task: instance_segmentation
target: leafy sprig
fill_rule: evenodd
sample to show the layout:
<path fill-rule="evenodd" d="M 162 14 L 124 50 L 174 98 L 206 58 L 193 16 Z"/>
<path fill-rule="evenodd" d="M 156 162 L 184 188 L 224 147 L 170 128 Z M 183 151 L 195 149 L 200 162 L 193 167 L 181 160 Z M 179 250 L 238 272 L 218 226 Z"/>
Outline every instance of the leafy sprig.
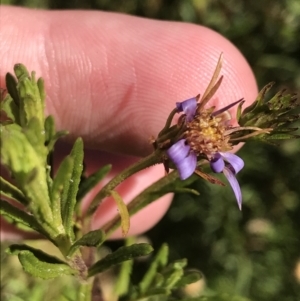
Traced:
<path fill-rule="evenodd" d="M 164 244 L 157 253 L 141 281 L 137 284 L 131 284 L 129 276 L 133 268 L 132 259 L 149 255 L 153 250 L 149 244 L 136 244 L 133 239 L 128 239 L 125 246 L 104 257 L 96 259 L 96 251 L 117 228 L 121 226 L 124 237 L 128 232 L 130 225 L 130 217 L 160 197 L 170 192 L 188 192 L 196 194 L 189 186 L 197 177 L 193 176 L 182 182 L 176 170 L 151 185 L 126 205 L 116 190 L 117 186 L 133 174 L 149 166 L 167 161 L 166 149 L 174 135 L 182 129 L 172 125 L 172 120 L 177 111 L 173 110 L 159 136 L 159 144 L 154 142 L 155 152 L 124 170 L 104 186 L 94 199 L 87 215 L 82 214 L 80 206 L 83 199 L 105 176 L 110 170 L 111 166 L 107 165 L 88 177 L 84 174 L 84 146 L 81 138 L 76 139 L 70 154 L 64 158 L 56 172 L 52 171 L 51 157 L 58 139 L 68 134 L 66 131 L 57 131 L 53 116 L 45 117 L 44 112 L 46 95 L 42 78 L 37 80 L 34 71 L 30 74 L 23 65 L 17 64 L 14 69 L 15 75 L 7 73 L 6 78 L 7 92 L 1 91 L 0 114 L 0 133 L 1 161 L 9 172 L 7 176 L 0 175 L 1 214 L 16 225 L 22 225 L 36 232 L 53 243 L 60 250 L 63 260 L 41 250 L 22 244 L 10 246 L 7 252 L 18 257 L 23 269 L 31 275 L 45 279 L 55 278 L 64 275 L 75 276 L 79 281 L 78 300 L 91 300 L 97 281 L 98 275 L 116 266 L 120 266 L 120 274 L 116 281 L 115 297 L 127 300 L 175 300 L 182 299 L 177 293 L 180 288 L 188 284 L 199 280 L 201 276 L 198 272 L 185 270 L 187 263 L 185 259 L 168 264 L 168 247 Z M 288 126 L 299 119 L 299 114 L 292 114 L 299 104 L 294 95 L 286 94 L 282 90 L 266 102 L 266 95 L 273 84 L 269 84 L 259 94 L 255 102 L 250 106 L 242 110 L 243 102 L 238 107 L 237 118 L 241 131 L 234 129 L 230 137 L 231 141 L 245 141 L 249 139 L 257 139 L 270 142 L 285 139 L 300 138 L 294 133 L 298 128 Z M 109 196 L 115 200 L 119 213 L 100 229 L 90 231 L 90 222 L 92 215 L 103 199 Z M 221 83 L 214 77 L 209 86 L 210 93 L 205 94 L 202 99 L 209 99 Z M 215 296 L 187 300 L 230 300 L 225 296 Z M 199 170 L 201 176 L 213 183 L 221 183 L 210 176 Z M 259 129 L 253 136 L 252 129 Z"/>
<path fill-rule="evenodd" d="M 37 80 L 34 71 L 30 74 L 22 64 L 17 64 L 14 69 L 15 75 L 7 73 L 6 78 L 7 92 L 1 91 L 1 130 L 1 161 L 8 171 L 8 176 L 1 175 L 0 180 L 1 208 L 1 215 L 13 222 L 16 226 L 21 225 L 36 232 L 53 243 L 60 251 L 64 259 L 59 259 L 43 250 L 37 249 L 25 244 L 11 245 L 7 251 L 10 255 L 17 255 L 24 270 L 33 276 L 45 279 L 55 278 L 64 275 L 71 275 L 77 277 L 79 281 L 78 300 L 91 300 L 93 280 L 99 274 L 117 265 L 128 265 L 128 261 L 138 257 L 148 255 L 154 249 L 148 244 L 133 244 L 127 245 L 104 257 L 93 260 L 97 248 L 101 247 L 109 234 L 115 229 L 118 222 L 112 227 L 90 231 L 88 220 L 91 216 L 83 216 L 80 207 L 81 201 L 103 178 L 109 171 L 111 166 L 107 165 L 88 177 L 84 173 L 84 148 L 82 139 L 78 138 L 75 142 L 70 154 L 65 157 L 56 171 L 52 171 L 51 158 L 57 140 L 66 135 L 68 131 L 57 131 L 53 116 L 44 117 L 45 97 L 44 83 L 41 78 Z M 129 208 L 132 215 L 160 196 L 168 192 L 176 178 L 170 176 L 166 181 L 151 190 L 145 194 L 143 199 L 133 203 Z M 115 199 L 120 212 L 121 226 L 125 236 L 129 228 L 129 212 L 120 195 L 113 189 L 107 189 L 102 192 L 104 196 L 111 195 Z M 122 176 L 123 180 L 127 177 Z"/>

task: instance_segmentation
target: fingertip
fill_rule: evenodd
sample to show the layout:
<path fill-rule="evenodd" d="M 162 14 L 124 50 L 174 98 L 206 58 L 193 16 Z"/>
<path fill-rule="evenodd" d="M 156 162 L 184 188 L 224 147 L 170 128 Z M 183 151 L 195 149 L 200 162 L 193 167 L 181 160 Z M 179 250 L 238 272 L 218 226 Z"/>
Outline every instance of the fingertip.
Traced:
<path fill-rule="evenodd" d="M 15 22 L 8 26 L 9 22 L 0 21 L 3 28 L 3 42 L 0 46 L 0 58 L 3 63 L 2 69 L 10 71 L 13 63 L 20 62 L 25 63 L 29 69 L 37 71 L 37 75 L 45 78 L 47 90 L 47 112 L 55 116 L 58 129 L 69 129 L 71 140 L 78 136 L 83 137 L 87 146 L 108 151 L 141 156 L 149 154 L 151 146 L 148 142 L 149 137 L 158 133 L 162 128 L 169 113 L 174 108 L 175 103 L 204 92 L 214 71 L 220 53 L 224 54 L 224 64 L 221 72 L 224 76 L 223 83 L 209 104 L 222 107 L 243 97 L 248 103 L 254 101 L 257 91 L 256 83 L 251 68 L 239 50 L 228 40 L 214 31 L 202 26 L 176 22 L 159 21 L 112 13 L 92 11 L 37 11 L 8 7 L 3 10 L 4 19 L 14 18 Z"/>

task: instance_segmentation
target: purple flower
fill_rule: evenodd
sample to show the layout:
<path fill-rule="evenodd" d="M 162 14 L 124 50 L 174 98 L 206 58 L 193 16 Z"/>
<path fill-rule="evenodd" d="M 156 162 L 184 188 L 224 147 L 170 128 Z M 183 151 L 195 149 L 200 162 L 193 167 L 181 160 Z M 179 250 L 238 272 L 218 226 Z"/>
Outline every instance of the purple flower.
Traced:
<path fill-rule="evenodd" d="M 226 152 L 211 150 L 211 144 L 214 143 L 218 146 L 222 146 L 223 140 L 215 142 L 216 140 L 213 133 L 224 130 L 226 126 L 220 121 L 212 122 L 211 128 L 212 130 L 207 129 L 213 119 L 233 106 L 242 101 L 242 99 L 231 104 L 220 110 L 213 112 L 210 110 L 203 111 L 203 115 L 196 115 L 198 97 L 193 97 L 182 102 L 176 103 L 177 110 L 184 113 L 186 116 L 185 120 L 187 128 L 186 135 L 175 143 L 167 150 L 167 154 L 170 159 L 175 165 L 179 173 L 181 179 L 184 180 L 191 176 L 197 168 L 197 157 L 203 157 L 210 161 L 210 165 L 212 170 L 217 173 L 223 172 L 230 184 L 236 197 L 239 208 L 241 211 L 242 200 L 242 196 L 240 187 L 236 178 L 236 174 L 243 168 L 244 164 L 243 160 L 236 155 Z M 195 128 L 200 133 L 197 137 L 195 133 Z M 194 143 L 190 145 L 189 143 L 194 138 Z M 219 122 L 218 129 L 215 124 Z M 218 134 L 217 138 L 221 136 Z M 203 125 L 201 123 L 203 119 Z M 192 131 L 188 130 L 192 128 Z"/>
<path fill-rule="evenodd" d="M 211 169 L 216 173 L 218 173 L 223 172 L 223 173 L 226 177 L 232 188 L 236 197 L 239 209 L 241 210 L 242 204 L 242 196 L 240 187 L 238 182 L 235 176 L 244 166 L 244 163 L 242 159 L 236 155 L 228 152 L 224 153 L 223 152 L 219 152 L 214 155 L 214 156 L 210 162 Z M 227 161 L 227 164 L 223 161 Z"/>
<path fill-rule="evenodd" d="M 176 166 L 179 173 L 181 179 L 184 180 L 191 176 L 194 172 L 196 168 L 197 164 L 197 157 L 195 153 L 190 150 L 190 146 L 186 143 L 185 139 L 181 139 L 170 147 L 167 151 L 168 156 L 173 162 Z"/>
<path fill-rule="evenodd" d="M 179 112 L 184 112 L 186 115 L 186 120 L 189 122 L 193 119 L 196 112 L 197 104 L 197 98 L 199 97 L 193 97 L 182 102 L 178 102 L 177 101 L 176 106 Z"/>
<path fill-rule="evenodd" d="M 191 176 L 194 172 L 196 168 L 197 164 L 197 157 L 195 153 L 191 151 L 191 147 L 187 144 L 185 139 L 181 139 L 170 147 L 167 151 L 168 156 L 176 166 L 179 173 L 181 179 L 184 180 Z M 193 119 L 196 112 L 197 104 L 197 97 L 193 97 L 182 102 L 176 102 L 177 111 L 186 113 L 186 119 L 189 123 Z"/>

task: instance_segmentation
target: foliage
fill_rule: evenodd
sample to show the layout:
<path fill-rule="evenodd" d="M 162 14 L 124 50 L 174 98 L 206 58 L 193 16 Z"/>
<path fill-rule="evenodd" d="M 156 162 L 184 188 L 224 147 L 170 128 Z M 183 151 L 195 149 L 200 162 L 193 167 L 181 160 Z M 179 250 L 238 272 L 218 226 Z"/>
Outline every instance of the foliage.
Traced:
<path fill-rule="evenodd" d="M 278 148 L 253 142 L 247 144 L 239 154 L 244 158 L 246 167 L 239 178 L 244 198 L 242 213 L 238 212 L 229 189 L 214 187 L 201 181 L 194 182 L 191 188 L 202 193 L 200 197 L 189 194 L 177 195 L 167 216 L 153 229 L 146 234 L 152 240 L 154 248 L 159 248 L 164 241 L 169 245 L 171 262 L 183 257 L 188 258 L 190 267 L 195 267 L 203 273 L 206 285 L 206 296 L 198 300 L 246 300 L 240 297 L 236 299 L 232 295 L 240 295 L 255 301 L 293 301 L 299 299 L 299 268 L 300 264 L 299 251 L 300 179 L 299 141 L 288 141 Z M 67 1 L 45 0 L 5 0 L 1 3 L 55 9 L 77 8 L 111 10 L 159 19 L 186 21 L 206 25 L 225 35 L 241 50 L 252 66 L 260 86 L 274 80 L 294 90 L 300 89 L 299 26 L 300 7 L 298 1 L 273 1 L 267 0 L 263 3 L 252 1 L 187 1 L 183 0 L 169 1 L 136 0 L 124 1 L 90 0 Z M 52 280 L 37 280 L 20 272 L 14 258 L 1 253 L 3 269 L 1 275 L 2 294 L 3 300 L 71 300 L 77 298 L 74 290 L 75 282 L 68 276 Z M 40 225 L 35 223 L 29 215 L 22 215 L 13 208 L 3 205 L 10 218 L 20 217 L 14 222 L 39 229 Z M 27 206 L 27 200 L 20 190 L 2 181 L 1 187 L 6 186 L 6 197 L 17 200 L 23 205 Z M 132 270 L 132 280 L 143 278 L 143 264 L 139 264 L 137 269 Z M 48 129 L 48 151 L 52 148 L 55 139 Z M 53 121 L 50 116 L 44 127 L 53 128 Z M 80 198 L 87 192 L 83 184 L 79 189 Z M 113 250 L 119 247 L 118 243 L 107 243 Z M 82 241 L 77 240 L 73 245 L 73 249 L 77 248 Z M 13 117 L 13 104 L 7 117 Z M 58 192 L 63 188 L 58 187 L 53 190 Z M 121 270 L 125 264 L 132 264 L 128 261 L 122 264 Z M 20 183 L 23 175 L 19 174 Z M 56 289 L 47 290 L 48 286 Z M 43 241 L 41 248 L 45 248 Z"/>
<path fill-rule="evenodd" d="M 81 138 L 76 139 L 70 154 L 66 156 L 59 166 L 55 176 L 52 171 L 51 158 L 56 139 L 68 133 L 56 131 L 53 116 L 44 117 L 44 104 L 45 94 L 43 81 L 40 77 L 37 81 L 34 72 L 30 74 L 22 64 L 16 64 L 14 68 L 16 78 L 8 72 L 6 76 L 7 94 L 4 90 L 1 94 L 1 125 L 0 130 L 1 162 L 7 169 L 9 173 L 6 178 L 1 175 L 1 214 L 16 225 L 22 225 L 41 234 L 59 250 L 60 258 L 45 252 L 43 247 L 37 248 L 24 244 L 14 244 L 9 246 L 7 253 L 17 255 L 24 271 L 32 276 L 44 279 L 50 279 L 73 274 L 78 280 L 77 291 L 77 300 L 91 300 L 95 290 L 102 290 L 94 279 L 113 267 L 133 259 L 148 255 L 154 250 L 148 243 L 134 243 L 121 247 L 110 254 L 97 258 L 95 248 L 99 249 L 112 230 L 120 224 L 125 236 L 130 226 L 130 215 L 135 213 L 160 196 L 170 191 L 168 186 L 173 187 L 176 177 L 166 177 L 162 184 L 152 185 L 148 195 L 144 195 L 142 202 L 132 203 L 130 208 L 125 205 L 121 197 L 114 189 L 120 182 L 133 173 L 151 164 L 155 157 L 151 156 L 137 163 L 109 182 L 100 192 L 93 203 L 98 202 L 107 195 L 113 195 L 119 209 L 118 224 L 107 225 L 102 229 L 90 231 L 89 222 L 91 215 L 82 216 L 79 206 L 82 199 L 106 174 L 111 166 L 105 166 L 87 178 L 84 173 L 83 162 L 84 155 L 83 142 Z M 173 289 L 177 289 L 181 281 L 186 282 L 183 267 L 187 264 L 185 259 L 181 264 L 177 262 L 167 268 L 164 280 L 155 292 L 151 291 L 152 287 L 143 287 L 142 296 L 162 295 L 171 294 Z M 157 271 L 152 267 L 147 275 L 157 278 Z M 126 263 L 122 266 L 131 266 Z M 119 294 L 124 294 L 122 289 Z"/>

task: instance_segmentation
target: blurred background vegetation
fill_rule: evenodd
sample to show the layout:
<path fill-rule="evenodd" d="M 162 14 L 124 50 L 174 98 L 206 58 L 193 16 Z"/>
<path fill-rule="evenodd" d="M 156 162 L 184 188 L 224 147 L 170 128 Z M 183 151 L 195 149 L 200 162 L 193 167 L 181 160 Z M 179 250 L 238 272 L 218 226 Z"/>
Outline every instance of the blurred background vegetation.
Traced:
<path fill-rule="evenodd" d="M 277 148 L 259 143 L 250 142 L 240 151 L 240 155 L 245 161 L 246 168 L 238 175 L 243 194 L 243 212 L 239 212 L 230 187 L 224 189 L 198 181 L 193 186 L 201 193 L 200 197 L 185 195 L 176 197 L 169 211 L 160 223 L 145 235 L 153 244 L 156 249 L 165 241 L 169 244 L 171 251 L 171 260 L 186 257 L 189 262 L 189 267 L 200 270 L 204 276 L 202 285 L 208 293 L 214 292 L 225 293 L 229 296 L 241 296 L 254 301 L 300 301 L 300 141 L 289 141 Z M 257 1 L 223 0 L 218 1 L 202 0 L 129 0 L 125 1 L 93 0 L 2 0 L 2 4 L 7 4 L 38 8 L 59 9 L 92 9 L 119 12 L 156 19 L 190 22 L 207 26 L 219 32 L 233 42 L 245 56 L 253 69 L 260 88 L 270 81 L 276 81 L 280 86 L 299 93 L 300 87 L 300 0 L 267 0 Z M 58 300 L 59 290 L 72 285 L 68 282 L 56 281 L 50 285 L 56 288 L 54 292 L 48 289 L 49 282 L 33 280 L 18 270 L 19 266 L 14 258 L 8 257 L 2 254 L 3 271 L 1 276 L 4 300 Z M 121 244 L 116 242 L 107 245 L 112 249 Z M 139 277 L 139 270 L 132 276 L 133 280 Z"/>

